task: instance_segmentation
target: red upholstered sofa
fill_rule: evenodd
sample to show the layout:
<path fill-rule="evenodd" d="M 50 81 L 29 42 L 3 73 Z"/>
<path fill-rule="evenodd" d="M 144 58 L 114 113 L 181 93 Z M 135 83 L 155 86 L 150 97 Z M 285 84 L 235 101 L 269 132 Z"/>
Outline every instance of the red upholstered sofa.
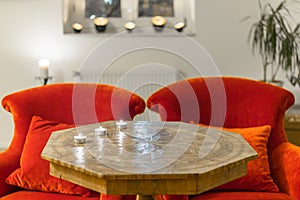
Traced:
<path fill-rule="evenodd" d="M 50 135 L 52 131 L 73 126 L 110 120 L 118 119 L 131 120 L 135 116 L 143 112 L 145 108 L 145 101 L 135 94 L 126 90 L 107 85 L 95 84 L 77 84 L 67 83 L 65 84 L 55 84 L 33 88 L 11 94 L 5 97 L 2 101 L 2 107 L 12 114 L 14 125 L 14 134 L 12 142 L 8 149 L 4 152 L 0 153 L 0 199 L 7 200 L 54 200 L 79 200 L 88 199 L 95 200 L 100 198 L 99 194 L 81 187 L 67 183 L 44 174 L 48 182 L 42 182 L 43 180 L 37 174 L 46 171 L 49 166 L 41 163 L 41 159 L 38 154 Z M 124 196 L 123 199 L 133 199 L 136 197 Z M 110 197 L 101 195 L 101 199 L 109 199 Z M 120 199 L 123 197 L 117 196 L 112 196 L 116 199 Z M 22 185 L 25 189 L 13 185 Z M 30 181 L 25 178 L 30 176 Z M 74 191 L 75 195 L 71 195 Z M 12 185 L 6 182 L 13 183 Z"/>
<path fill-rule="evenodd" d="M 285 110 L 294 103 L 294 99 L 291 93 L 278 87 L 256 81 L 238 78 L 227 78 L 214 77 L 210 78 L 195 78 L 173 84 L 154 93 L 147 101 L 147 106 L 161 115 L 162 120 L 175 121 L 183 121 L 191 123 L 199 123 L 219 127 L 227 127 L 229 131 L 241 133 L 258 152 L 260 159 L 256 162 L 249 165 L 249 174 L 233 182 L 199 195 L 156 195 L 156 199 L 252 199 L 300 199 L 300 148 L 289 143 L 286 138 L 283 127 L 283 119 Z M 38 148 L 35 144 L 41 146 L 45 139 L 45 135 L 56 129 L 114 119 L 130 120 L 136 115 L 143 112 L 145 107 L 144 100 L 131 92 L 105 85 L 85 84 L 54 84 L 46 86 L 34 88 L 12 94 L 5 97 L 2 102 L 3 107 L 12 114 L 15 127 L 13 140 L 8 150 L 0 154 L 0 199 L 6 200 L 10 199 L 19 200 L 36 199 L 81 200 L 88 199 L 92 200 L 101 199 L 134 199 L 134 196 L 107 196 L 96 193 L 77 186 L 51 179 L 50 183 L 56 183 L 55 187 L 36 187 L 41 190 L 49 190 L 49 192 L 24 189 L 11 185 L 6 182 L 16 182 L 30 188 L 34 186 L 18 179 L 26 177 L 26 172 L 33 172 L 32 180 L 39 181 L 30 165 L 35 165 L 34 168 L 44 167 L 35 163 L 38 159 L 33 157 L 32 153 L 36 153 Z M 23 171 L 17 171 L 25 164 Z M 66 185 L 65 189 L 62 185 Z"/>
<path fill-rule="evenodd" d="M 249 199 L 274 200 L 293 199 L 300 200 L 300 148 L 288 142 L 286 136 L 283 125 L 283 121 L 285 112 L 294 102 L 294 97 L 290 92 L 282 88 L 261 82 L 247 79 L 230 77 L 208 77 L 206 78 L 194 78 L 177 82 L 161 89 L 152 94 L 147 101 L 147 106 L 153 111 L 157 112 L 163 121 L 182 121 L 190 123 L 194 123 L 222 128 L 226 127 L 229 131 L 241 133 L 245 138 L 254 148 L 258 153 L 258 159 L 248 164 L 248 173 L 246 176 L 204 193 L 189 196 L 185 195 L 157 195 L 157 199 L 191 199 L 195 200 L 218 199 L 242 199 L 244 200 Z"/>

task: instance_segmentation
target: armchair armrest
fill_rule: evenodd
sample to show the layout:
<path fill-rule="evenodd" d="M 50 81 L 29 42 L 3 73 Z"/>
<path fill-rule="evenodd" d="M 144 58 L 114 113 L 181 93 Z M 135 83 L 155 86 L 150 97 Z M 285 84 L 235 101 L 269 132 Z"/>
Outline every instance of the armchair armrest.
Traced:
<path fill-rule="evenodd" d="M 0 198 L 4 196 L 17 190 L 17 187 L 16 187 L 6 184 L 6 178 L 16 169 L 20 167 L 20 156 L 8 150 L 1 153 L 0 154 Z"/>
<path fill-rule="evenodd" d="M 300 147 L 294 145 L 288 142 L 284 142 L 276 147 L 272 153 L 270 160 L 271 174 L 274 179 L 275 183 L 277 184 L 281 191 L 286 193 L 290 195 L 296 199 L 300 199 L 300 178 L 299 180 L 300 174 Z"/>

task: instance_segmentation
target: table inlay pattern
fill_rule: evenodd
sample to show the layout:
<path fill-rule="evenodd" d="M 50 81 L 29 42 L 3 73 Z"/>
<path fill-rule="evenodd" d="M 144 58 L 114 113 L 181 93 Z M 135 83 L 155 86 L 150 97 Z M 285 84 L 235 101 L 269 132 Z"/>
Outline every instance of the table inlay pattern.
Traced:
<path fill-rule="evenodd" d="M 127 129 L 120 129 L 115 125 L 115 121 L 109 121 L 53 132 L 41 156 L 51 162 L 51 174 L 104 193 L 129 194 L 159 194 L 163 192 L 171 194 L 195 194 L 206 190 L 239 177 L 247 173 L 247 162 L 256 158 L 257 154 L 249 144 L 239 134 L 180 122 L 128 122 Z M 87 142 L 83 144 L 75 144 L 72 139 L 79 132 L 87 136 Z M 107 129 L 107 135 L 99 136 L 95 134 L 94 129 L 101 126 Z M 176 188 L 171 188 L 172 184 L 179 181 Z M 189 189 L 187 190 L 177 188 L 185 185 Z M 92 183 L 85 180 L 80 176 L 88 177 Z M 110 183 L 119 184 L 119 186 L 110 186 Z M 65 169 L 66 176 L 59 170 Z M 137 186 L 137 184 L 144 184 L 144 186 Z M 166 189 L 160 189 L 163 185 Z"/>

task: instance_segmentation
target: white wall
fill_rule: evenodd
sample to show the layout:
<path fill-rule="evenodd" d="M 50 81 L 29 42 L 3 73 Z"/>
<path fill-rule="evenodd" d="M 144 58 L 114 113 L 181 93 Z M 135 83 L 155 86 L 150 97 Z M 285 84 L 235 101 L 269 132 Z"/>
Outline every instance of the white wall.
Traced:
<path fill-rule="evenodd" d="M 28 0 L 24 1 L 14 0 L 0 0 L 0 61 L 1 65 L 0 70 L 0 97 L 1 99 L 6 95 L 15 91 L 39 85 L 33 78 L 39 74 L 37 63 L 40 58 L 47 57 L 51 59 L 51 72 L 55 77 L 54 82 L 67 82 L 73 80 L 72 71 L 79 68 L 84 59 L 95 46 L 107 38 L 99 35 L 64 35 L 62 28 L 62 0 Z M 258 11 L 257 1 L 223 0 L 196 0 L 197 4 L 196 7 L 197 33 L 194 39 L 205 47 L 217 65 L 220 71 L 224 75 L 237 76 L 259 79 L 262 77 L 261 63 L 259 59 L 252 56 L 251 52 L 247 43 L 247 35 L 251 22 L 240 22 L 241 19 L 248 15 L 257 15 Z M 13 125 L 10 114 L 2 109 L 0 109 L 0 148 L 8 146 L 12 137 L 13 131 Z M 185 62 L 173 58 L 168 55 L 160 58 L 162 63 L 168 65 L 177 67 L 191 77 L 194 73 Z M 137 59 L 140 62 L 148 58 L 137 55 L 134 60 L 131 56 L 121 62 L 116 62 L 114 67 L 121 70 L 126 66 L 130 66 L 132 61 Z M 299 88 L 290 87 L 287 81 L 285 86 L 294 92 L 297 97 L 297 102 L 300 99 Z M 176 38 L 155 38 L 161 40 L 172 42 L 176 42 Z M 139 39 L 131 38 L 132 42 Z"/>

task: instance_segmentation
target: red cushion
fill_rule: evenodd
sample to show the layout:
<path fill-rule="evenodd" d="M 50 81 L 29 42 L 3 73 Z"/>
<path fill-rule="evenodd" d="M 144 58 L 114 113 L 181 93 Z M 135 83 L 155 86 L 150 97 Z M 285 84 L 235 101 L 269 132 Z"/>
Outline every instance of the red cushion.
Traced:
<path fill-rule="evenodd" d="M 270 169 L 268 160 L 267 147 L 268 140 L 271 130 L 271 126 L 260 126 L 262 127 L 242 128 L 223 128 L 223 130 L 237 133 L 241 134 L 244 138 L 255 150 L 258 154 L 258 158 L 249 162 L 248 165 L 248 171 L 247 175 L 219 187 L 216 189 L 239 190 L 248 190 L 259 191 L 276 192 L 280 192 L 270 175 Z"/>
<path fill-rule="evenodd" d="M 49 173 L 50 166 L 48 161 L 41 159 L 41 153 L 49 138 L 52 132 L 63 129 L 71 128 L 75 126 L 45 120 L 35 115 L 32 119 L 24 147 L 21 157 L 20 164 L 21 168 L 16 170 L 6 179 L 7 183 L 31 190 L 37 190 L 47 192 L 55 192 L 67 194 L 80 195 L 86 197 L 90 196 L 91 190 L 85 188 L 69 182 L 50 176 Z"/>

